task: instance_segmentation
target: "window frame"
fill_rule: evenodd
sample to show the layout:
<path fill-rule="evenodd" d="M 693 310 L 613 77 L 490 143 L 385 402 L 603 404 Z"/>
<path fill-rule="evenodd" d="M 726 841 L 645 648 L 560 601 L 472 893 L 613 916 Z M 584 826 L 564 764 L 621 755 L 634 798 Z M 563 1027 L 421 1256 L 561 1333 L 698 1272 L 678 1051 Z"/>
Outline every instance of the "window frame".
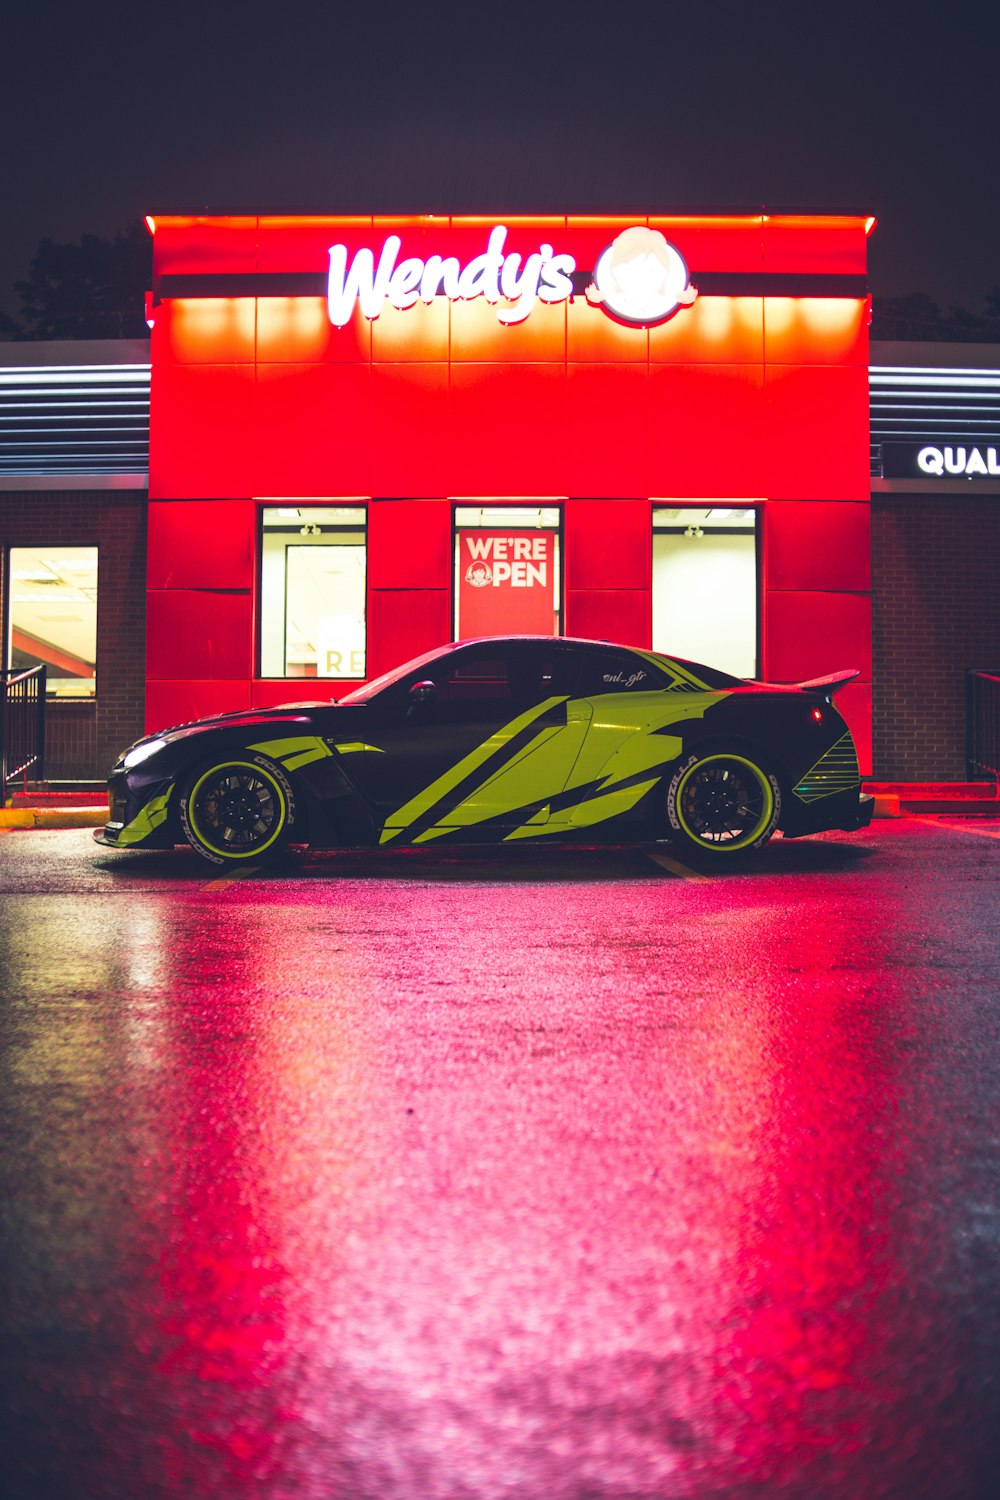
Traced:
<path fill-rule="evenodd" d="M 370 565 L 369 548 L 371 511 L 369 497 L 327 497 L 302 499 L 290 496 L 258 498 L 256 502 L 258 514 L 256 528 L 256 576 L 254 606 L 254 674 L 257 681 L 272 683 L 349 684 L 351 690 L 369 681 L 370 583 Z M 359 675 L 330 677 L 317 675 L 315 677 L 263 674 L 264 637 L 264 512 L 275 509 L 294 508 L 303 513 L 333 509 L 351 509 L 363 511 L 364 520 L 359 525 L 364 534 L 364 608 L 365 672 Z M 281 658 L 287 663 L 288 605 L 287 549 L 284 564 L 284 606 L 281 623 Z M 357 532 L 359 524 L 345 525 L 331 529 Z M 299 545 L 308 546 L 309 542 L 304 539 Z"/>
<path fill-rule="evenodd" d="M 449 581 L 451 643 L 466 644 L 458 635 L 458 594 L 457 533 L 460 528 L 456 518 L 459 509 L 480 509 L 486 511 L 491 509 L 537 511 L 543 509 L 555 509 L 559 518 L 556 525 L 533 528 L 510 525 L 507 529 L 541 530 L 555 533 L 557 538 L 559 583 L 556 600 L 559 628 L 550 638 L 554 640 L 565 638 L 566 590 L 565 539 L 566 500 L 562 497 L 533 500 L 520 497 L 491 497 L 487 498 L 465 497 L 451 499 L 450 552 Z M 503 530 L 503 526 L 482 526 L 483 531 Z"/>
<path fill-rule="evenodd" d="M 97 704 L 100 692 L 100 681 L 101 549 L 98 539 L 72 540 L 64 542 L 41 541 L 35 542 L 21 540 L 3 543 L 0 564 L 0 666 L 9 673 L 17 670 L 12 664 L 13 642 L 12 555 L 15 550 L 64 552 L 68 550 L 92 551 L 95 555 L 94 648 L 93 692 L 86 694 L 58 694 L 49 687 L 52 676 L 51 668 L 47 670 L 45 699 L 48 704 L 57 703 Z"/>
<path fill-rule="evenodd" d="M 699 512 L 714 508 L 736 508 L 752 512 L 754 519 L 752 528 L 726 525 L 711 527 L 713 532 L 723 535 L 752 535 L 754 542 L 755 613 L 754 670 L 752 677 L 738 680 L 761 680 L 764 645 L 764 565 L 766 501 L 759 497 L 745 499 L 726 499 L 712 498 L 697 500 L 658 496 L 650 502 L 650 638 L 652 642 L 655 601 L 655 586 L 653 544 L 656 534 L 684 534 L 686 527 L 678 522 L 668 526 L 655 526 L 655 516 L 658 511 L 672 510 Z M 654 643 L 650 648 L 654 654 L 658 654 Z"/>

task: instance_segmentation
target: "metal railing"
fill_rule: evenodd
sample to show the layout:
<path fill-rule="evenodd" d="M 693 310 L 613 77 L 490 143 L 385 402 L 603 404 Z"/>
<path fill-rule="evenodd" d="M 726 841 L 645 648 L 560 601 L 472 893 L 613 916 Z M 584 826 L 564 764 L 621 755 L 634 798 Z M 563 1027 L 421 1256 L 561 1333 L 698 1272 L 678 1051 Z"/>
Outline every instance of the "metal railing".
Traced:
<path fill-rule="evenodd" d="M 27 772 L 33 770 L 32 780 L 43 780 L 44 774 L 46 684 L 47 666 L 40 665 L 29 669 L 3 669 L 0 673 L 0 807 L 6 805 L 8 783 L 20 776 L 27 780 Z"/>
<path fill-rule="evenodd" d="M 981 780 L 991 778 L 1000 783 L 1000 672 L 970 669 L 966 673 L 966 745 L 967 775 L 969 780 Z"/>

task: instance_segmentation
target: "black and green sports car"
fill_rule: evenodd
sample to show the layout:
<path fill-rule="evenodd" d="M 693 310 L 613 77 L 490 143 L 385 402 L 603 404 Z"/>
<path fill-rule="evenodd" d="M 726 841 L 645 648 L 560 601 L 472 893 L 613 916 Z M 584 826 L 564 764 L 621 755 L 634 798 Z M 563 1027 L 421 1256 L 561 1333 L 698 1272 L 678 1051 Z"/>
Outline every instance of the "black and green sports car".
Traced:
<path fill-rule="evenodd" d="M 185 841 L 216 866 L 260 862 L 292 843 L 328 848 L 473 843 L 672 840 L 684 854 L 724 862 L 763 845 L 777 828 L 788 838 L 828 829 L 855 830 L 869 823 L 874 803 L 861 793 L 856 745 L 832 698 L 856 673 L 848 672 L 791 687 L 744 681 L 710 668 L 639 649 L 565 638 L 486 638 L 451 645 L 414 659 L 339 701 L 230 713 L 172 728 L 141 740 L 122 756 L 109 775 L 110 821 L 94 838 L 114 849 L 163 848 Z"/>

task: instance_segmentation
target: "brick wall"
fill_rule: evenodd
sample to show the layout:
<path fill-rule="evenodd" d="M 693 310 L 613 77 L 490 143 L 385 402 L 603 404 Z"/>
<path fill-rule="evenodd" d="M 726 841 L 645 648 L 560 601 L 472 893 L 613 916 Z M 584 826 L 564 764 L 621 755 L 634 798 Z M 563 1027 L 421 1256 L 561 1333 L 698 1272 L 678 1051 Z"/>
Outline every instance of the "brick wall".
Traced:
<path fill-rule="evenodd" d="M 872 535 L 874 776 L 886 780 L 959 779 L 965 778 L 965 670 L 971 667 L 1000 669 L 1000 495 L 958 495 L 876 495 L 872 501 Z"/>
<path fill-rule="evenodd" d="M 97 702 L 65 702 L 48 705 L 46 775 L 50 779 L 103 778 L 121 749 L 140 736 L 143 728 L 145 660 L 146 494 L 140 490 L 0 492 L 0 546 L 98 546 Z"/>
<path fill-rule="evenodd" d="M 47 778 L 57 780 L 90 780 L 97 774 L 97 706 L 95 700 L 61 700 L 48 698 L 45 728 L 46 743 L 45 764 Z"/>

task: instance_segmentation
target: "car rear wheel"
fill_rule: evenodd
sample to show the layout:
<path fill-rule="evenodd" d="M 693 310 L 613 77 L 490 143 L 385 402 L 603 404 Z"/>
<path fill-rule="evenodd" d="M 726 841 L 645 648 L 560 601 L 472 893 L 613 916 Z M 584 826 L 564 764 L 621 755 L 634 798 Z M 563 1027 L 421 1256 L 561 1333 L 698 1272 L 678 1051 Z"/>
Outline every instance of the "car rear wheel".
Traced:
<path fill-rule="evenodd" d="M 720 862 L 736 858 L 765 844 L 775 829 L 781 810 L 781 793 L 777 777 L 751 755 L 722 752 L 692 754 L 674 774 L 667 794 L 667 815 L 673 839 L 689 853 Z"/>
<path fill-rule="evenodd" d="M 187 842 L 204 859 L 212 864 L 238 866 L 271 859 L 284 848 L 290 838 L 295 818 L 294 794 L 283 770 L 264 756 L 247 753 L 245 757 L 221 760 L 200 768 L 188 779 L 179 801 L 180 820 Z"/>

